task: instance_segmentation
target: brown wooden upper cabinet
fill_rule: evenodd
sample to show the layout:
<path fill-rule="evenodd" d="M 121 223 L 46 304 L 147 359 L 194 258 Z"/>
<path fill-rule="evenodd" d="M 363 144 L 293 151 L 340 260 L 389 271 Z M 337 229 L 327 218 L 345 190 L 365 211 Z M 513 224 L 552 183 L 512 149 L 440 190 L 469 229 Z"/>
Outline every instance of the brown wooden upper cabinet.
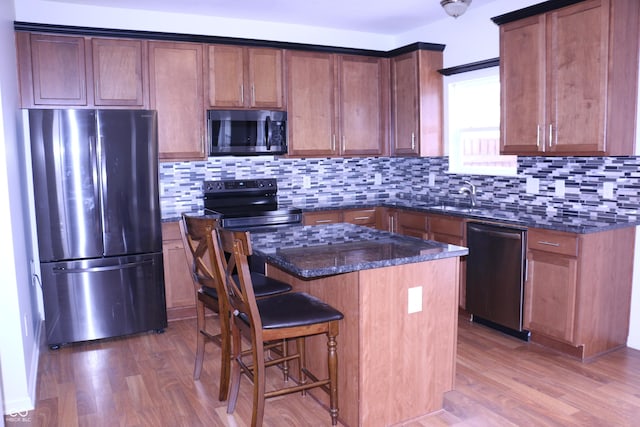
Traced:
<path fill-rule="evenodd" d="M 98 106 L 118 106 L 141 107 L 148 105 L 148 67 L 145 41 L 135 40 L 92 38 L 91 42 L 92 46 L 93 70 L 94 104 Z"/>
<path fill-rule="evenodd" d="M 636 104 L 638 77 L 638 38 L 640 1 L 634 0 L 588 0 L 545 13 L 502 24 L 500 28 L 501 106 L 501 153 L 506 154 L 537 155 L 634 155 Z"/>
<path fill-rule="evenodd" d="M 282 49 L 240 47 L 236 46 L 209 45 L 207 50 L 208 70 L 207 88 L 208 92 L 208 107 L 271 109 L 284 109 L 283 70 L 283 53 Z"/>
<path fill-rule="evenodd" d="M 385 91 L 386 83 L 385 60 L 379 58 L 297 51 L 286 51 L 287 75 L 287 105 L 289 122 L 289 155 L 309 157 L 317 156 L 360 155 L 379 155 L 384 153 L 386 144 L 385 129 Z"/>
<path fill-rule="evenodd" d="M 118 107 L 143 108 L 148 105 L 148 85 L 146 75 L 146 42 L 141 40 L 111 39 L 65 36 L 20 32 L 16 32 L 18 60 L 22 104 L 23 108 L 62 107 Z"/>
<path fill-rule="evenodd" d="M 441 51 L 416 50 L 391 58 L 391 88 L 392 92 L 391 101 L 393 136 L 391 147 L 391 155 L 414 156 L 443 156 L 442 128 L 443 124 L 443 77 L 436 71 L 442 68 L 443 58 Z"/>
<path fill-rule="evenodd" d="M 203 84 L 203 45 L 194 43 L 186 43 L 153 41 L 149 43 L 150 97 L 151 108 L 158 111 L 158 120 L 159 158 L 163 160 L 177 160 L 200 159 L 205 157 L 204 131 Z"/>

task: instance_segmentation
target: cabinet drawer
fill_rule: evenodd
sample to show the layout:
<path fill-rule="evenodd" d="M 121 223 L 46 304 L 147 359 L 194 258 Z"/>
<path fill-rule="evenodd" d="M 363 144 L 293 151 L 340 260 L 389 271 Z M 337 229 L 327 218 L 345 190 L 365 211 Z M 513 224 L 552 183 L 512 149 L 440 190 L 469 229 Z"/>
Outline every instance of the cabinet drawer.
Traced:
<path fill-rule="evenodd" d="M 362 225 L 375 226 L 376 222 L 376 212 L 373 208 L 371 209 L 366 209 L 350 210 L 343 212 L 343 221 L 349 223 L 358 225 Z"/>
<path fill-rule="evenodd" d="M 578 236 L 570 233 L 554 232 L 544 230 L 529 229 L 527 238 L 529 250 L 536 250 L 572 256 L 578 256 Z"/>
<path fill-rule="evenodd" d="M 431 233 L 439 234 L 443 234 L 460 237 L 461 239 L 464 235 L 464 223 L 461 219 L 457 218 L 452 218 L 441 216 L 433 215 L 435 216 L 430 216 L 430 229 Z"/>
<path fill-rule="evenodd" d="M 304 213 L 303 218 L 303 225 L 315 225 L 335 223 L 342 222 L 342 213 L 339 211 L 322 211 L 320 212 Z"/>
<path fill-rule="evenodd" d="M 163 242 L 174 240 L 182 240 L 179 224 L 179 222 L 166 222 L 162 223 L 162 238 Z"/>

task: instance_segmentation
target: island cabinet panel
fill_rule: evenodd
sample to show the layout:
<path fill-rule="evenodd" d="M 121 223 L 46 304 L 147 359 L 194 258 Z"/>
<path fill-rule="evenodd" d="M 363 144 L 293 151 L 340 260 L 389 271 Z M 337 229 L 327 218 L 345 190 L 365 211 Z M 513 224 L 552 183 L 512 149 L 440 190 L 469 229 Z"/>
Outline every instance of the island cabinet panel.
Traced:
<path fill-rule="evenodd" d="M 443 124 L 443 83 L 442 76 L 437 70 L 442 68 L 443 60 L 442 52 L 418 50 L 391 58 L 391 103 L 393 136 L 391 146 L 391 155 L 402 156 L 441 156 L 443 152 L 442 130 Z"/>
<path fill-rule="evenodd" d="M 394 425 L 442 409 L 444 393 L 454 388 L 457 327 L 458 273 L 458 257 L 436 260 L 354 272 L 310 280 L 301 280 L 269 265 L 268 275 L 293 284 L 294 290 L 308 292 L 340 310 L 344 315 L 337 338 L 339 419 L 346 426 L 364 426 L 373 427 Z M 316 336 L 307 340 L 306 353 L 310 369 L 326 375 L 326 336 Z M 414 313 L 408 313 L 409 288 L 421 288 L 421 310 Z M 327 393 L 312 389 L 313 396 L 328 406 Z"/>
<path fill-rule="evenodd" d="M 16 32 L 22 104 L 23 108 L 49 106 L 86 106 L 90 104 L 87 95 L 87 78 L 85 37 L 62 36 L 20 32 Z"/>
<path fill-rule="evenodd" d="M 94 102 L 96 106 L 119 106 L 142 107 L 148 105 L 148 68 L 146 48 L 146 42 L 141 40 L 128 40 L 95 38 L 91 40 L 92 45 L 94 93 Z"/>
<path fill-rule="evenodd" d="M 250 108 L 268 108 L 279 109 L 284 107 L 283 84 L 283 53 L 282 49 L 258 48 L 250 48 L 238 46 L 214 45 L 207 46 L 208 76 L 206 80 L 208 94 L 207 101 L 209 107 Z"/>
<path fill-rule="evenodd" d="M 634 126 L 638 77 L 638 31 L 640 27 L 640 3 L 635 0 L 588 0 L 539 15 L 501 25 L 500 32 L 501 67 L 502 139 L 501 150 L 503 154 L 588 155 L 634 155 Z"/>
<path fill-rule="evenodd" d="M 162 224 L 164 273 L 167 316 L 169 321 L 196 316 L 195 305 L 195 291 L 191 276 L 190 269 L 181 237 L 178 222 L 168 222 Z"/>
<path fill-rule="evenodd" d="M 532 341 L 550 346 L 582 359 L 588 359 L 603 353 L 626 345 L 629 324 L 631 289 L 633 270 L 633 254 L 635 234 L 623 229 L 584 234 L 576 234 L 537 229 L 528 229 L 528 273 L 525 285 L 524 324 L 531 332 Z"/>
<path fill-rule="evenodd" d="M 204 123 L 205 113 L 203 107 L 203 48 L 201 44 L 189 43 L 159 42 L 149 42 L 150 96 L 151 108 L 158 111 L 159 156 L 160 160 L 176 160 L 199 159 L 205 158 L 204 137 Z"/>

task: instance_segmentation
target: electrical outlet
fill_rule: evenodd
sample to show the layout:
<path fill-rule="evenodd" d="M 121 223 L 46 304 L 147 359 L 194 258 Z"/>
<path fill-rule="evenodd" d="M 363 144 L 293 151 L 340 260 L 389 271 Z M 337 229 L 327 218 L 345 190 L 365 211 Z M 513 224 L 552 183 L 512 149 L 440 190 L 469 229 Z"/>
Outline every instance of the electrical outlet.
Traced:
<path fill-rule="evenodd" d="M 608 199 L 614 199 L 614 184 L 615 183 L 607 181 L 603 183 L 603 198 Z"/>
<path fill-rule="evenodd" d="M 408 289 L 408 312 L 409 314 L 423 311 L 422 310 L 422 286 L 414 287 Z"/>
<path fill-rule="evenodd" d="M 303 188 L 307 189 L 311 187 L 311 180 L 309 176 L 303 176 Z"/>
<path fill-rule="evenodd" d="M 531 194 L 538 194 L 539 192 L 539 178 L 527 177 L 526 182 L 526 193 Z"/>
<path fill-rule="evenodd" d="M 555 180 L 555 197 L 562 198 L 564 198 L 565 194 L 565 181 L 563 180 Z"/>
<path fill-rule="evenodd" d="M 382 177 L 380 173 L 375 173 L 374 176 L 374 185 L 381 185 L 382 183 Z"/>
<path fill-rule="evenodd" d="M 428 184 L 431 187 L 435 186 L 435 173 L 429 173 Z"/>

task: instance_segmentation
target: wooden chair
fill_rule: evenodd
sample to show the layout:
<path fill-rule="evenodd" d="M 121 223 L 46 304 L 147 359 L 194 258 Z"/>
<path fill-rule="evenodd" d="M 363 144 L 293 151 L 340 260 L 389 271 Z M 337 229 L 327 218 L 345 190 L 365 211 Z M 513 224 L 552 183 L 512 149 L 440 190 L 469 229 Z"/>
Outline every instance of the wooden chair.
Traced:
<path fill-rule="evenodd" d="M 220 268 L 217 260 L 219 248 L 218 241 L 213 239 L 212 233 L 216 226 L 218 221 L 213 218 L 183 215 L 180 224 L 180 228 L 187 259 L 192 267 L 192 280 L 196 290 L 197 340 L 196 356 L 193 376 L 195 380 L 200 378 L 203 362 L 206 342 L 213 341 L 221 347 L 221 359 L 219 401 L 227 400 L 229 384 L 231 359 L 231 351 L 229 311 L 225 298 L 218 298 L 225 293 L 222 284 L 223 272 Z M 268 296 L 290 291 L 292 286 L 268 277 L 256 272 L 251 272 L 250 276 L 254 279 L 255 293 L 259 297 Z M 207 309 L 219 315 L 220 333 L 210 332 L 207 327 L 206 314 Z"/>
<path fill-rule="evenodd" d="M 337 346 L 336 339 L 339 329 L 339 321 L 344 315 L 329 305 L 306 293 L 294 292 L 259 299 L 255 297 L 247 258 L 252 253 L 249 232 L 217 229 L 223 251 L 232 253 L 226 267 L 224 284 L 228 299 L 229 307 L 233 314 L 231 324 L 233 362 L 231 376 L 231 386 L 227 412 L 233 413 L 236 405 L 241 377 L 244 373 L 253 383 L 253 401 L 252 426 L 262 426 L 265 399 L 299 391 L 304 394 L 305 390 L 315 387 L 321 387 L 329 394 L 332 425 L 336 425 L 338 413 L 337 378 Z M 304 343 L 305 337 L 318 334 L 326 334 L 328 339 L 328 378 L 318 379 L 306 368 Z M 292 360 L 298 360 L 298 378 L 291 380 L 296 384 L 275 390 L 265 391 L 265 367 L 281 363 L 285 364 Z M 265 342 L 295 339 L 296 351 L 293 355 L 286 352 L 278 359 L 273 360 L 265 359 Z M 251 341 L 251 351 L 242 352 L 242 335 Z M 251 356 L 250 363 L 243 360 L 247 356 Z M 237 277 L 232 276 L 233 271 L 237 271 Z"/>

